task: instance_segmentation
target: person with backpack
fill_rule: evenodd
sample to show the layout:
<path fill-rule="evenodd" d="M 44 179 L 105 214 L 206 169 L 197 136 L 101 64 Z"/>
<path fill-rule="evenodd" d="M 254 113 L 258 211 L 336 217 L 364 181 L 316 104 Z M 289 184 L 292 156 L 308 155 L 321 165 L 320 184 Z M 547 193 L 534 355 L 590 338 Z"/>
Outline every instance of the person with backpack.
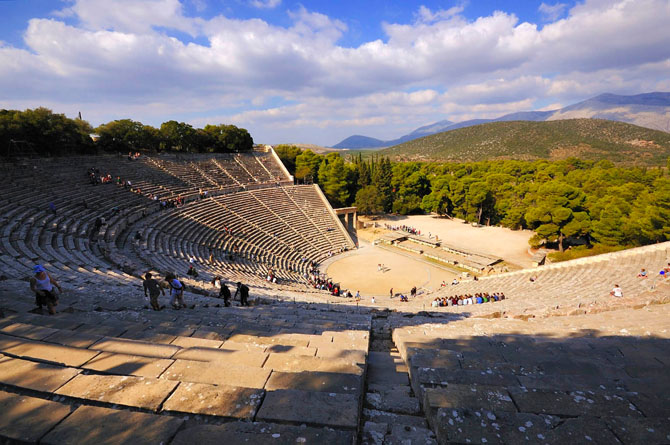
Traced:
<path fill-rule="evenodd" d="M 156 311 L 161 310 L 158 302 L 158 298 L 161 293 L 165 296 L 165 292 L 158 282 L 152 278 L 152 274 L 148 271 L 145 275 L 145 279 L 143 282 L 143 286 L 145 297 L 147 297 L 147 292 L 148 290 L 151 305 L 152 309 Z"/>
<path fill-rule="evenodd" d="M 230 306 L 231 293 L 230 290 L 221 276 L 216 276 L 212 281 L 212 285 L 219 288 L 219 293 L 218 297 L 223 299 L 225 308 Z"/>
<path fill-rule="evenodd" d="M 170 304 L 176 309 L 185 308 L 187 307 L 183 299 L 184 287 L 183 283 L 172 274 L 166 275 L 166 281 L 169 282 L 171 299 Z"/>
<path fill-rule="evenodd" d="M 238 281 L 237 285 L 237 289 L 235 294 L 233 298 L 237 297 L 238 293 L 240 296 L 240 305 L 243 306 L 249 306 L 248 299 L 249 292 L 249 288 L 245 285 Z"/>

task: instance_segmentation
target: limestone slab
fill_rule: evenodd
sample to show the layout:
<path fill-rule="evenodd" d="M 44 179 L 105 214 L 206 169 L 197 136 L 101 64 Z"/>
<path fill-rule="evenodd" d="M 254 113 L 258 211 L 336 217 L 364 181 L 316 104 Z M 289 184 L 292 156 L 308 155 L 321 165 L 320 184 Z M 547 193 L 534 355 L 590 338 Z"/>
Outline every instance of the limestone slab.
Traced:
<path fill-rule="evenodd" d="M 285 334 L 279 334 L 275 336 L 259 336 L 233 333 L 228 340 L 241 343 L 250 343 L 260 345 L 274 345 L 297 346 L 307 347 L 309 343 L 309 338 L 304 338 L 304 336 Z"/>
<path fill-rule="evenodd" d="M 175 360 L 174 364 L 167 369 L 161 376 L 161 378 L 185 382 L 198 383 L 205 383 L 221 385 L 233 385 L 242 387 L 262 389 L 267 381 L 271 371 L 263 368 L 240 366 L 222 362 L 207 362 L 187 360 Z"/>
<path fill-rule="evenodd" d="M 307 391 L 293 390 L 277 390 L 267 392 L 265 398 L 257 415 L 257 420 L 271 422 L 275 421 L 318 426 L 326 426 L 356 430 L 358 423 L 358 402 L 356 396 L 349 394 L 343 394 Z"/>
<path fill-rule="evenodd" d="M 395 424 L 409 425 L 424 428 L 428 427 L 424 416 L 413 416 L 388 412 L 365 408 L 363 411 L 364 418 L 376 423 Z"/>
<path fill-rule="evenodd" d="M 392 412 L 400 414 L 417 415 L 420 413 L 420 408 L 418 399 L 414 397 L 410 397 L 404 390 L 386 390 L 381 392 L 368 392 L 365 396 L 365 401 L 366 405 L 378 410 Z"/>
<path fill-rule="evenodd" d="M 79 374 L 80 370 L 76 369 L 43 363 L 38 363 L 25 360 L 10 358 L 3 358 L 0 362 L 0 382 L 4 384 L 37 391 L 48 392 L 53 392 L 67 382 Z"/>
<path fill-rule="evenodd" d="M 63 364 L 64 366 L 78 367 L 85 363 L 98 354 L 98 351 L 94 351 L 47 343 L 24 340 L 20 341 L 12 340 L 12 345 L 2 350 L 22 358 L 27 358 Z M 2 339 L 0 339 L 0 344 L 7 344 Z"/>
<path fill-rule="evenodd" d="M 361 364 L 366 363 L 366 355 L 365 351 L 361 350 L 343 349 L 339 348 L 331 343 L 331 345 L 319 347 L 316 353 L 316 357 L 329 358 L 337 358 L 346 360 L 354 363 Z"/>
<path fill-rule="evenodd" d="M 458 384 L 472 384 L 498 386 L 518 386 L 519 382 L 514 374 L 491 371 L 480 371 L 456 370 L 440 368 L 417 368 L 418 380 L 421 384 L 428 386 L 434 385 L 439 386 L 445 386 L 451 383 Z"/>
<path fill-rule="evenodd" d="M 107 444 L 131 443 L 135 445 L 153 445 L 161 443 L 167 443 L 176 433 L 184 421 L 180 419 L 166 416 L 91 406 L 81 406 L 69 416 L 53 430 L 47 434 L 41 442 L 45 444 L 73 444 L 94 443 L 98 445 Z"/>
<path fill-rule="evenodd" d="M 604 419 L 609 427 L 624 444 L 651 444 L 670 443 L 670 427 L 666 418 L 658 417 L 644 418 L 613 417 Z"/>
<path fill-rule="evenodd" d="M 11 441 L 35 443 L 64 418 L 69 415 L 72 410 L 70 406 L 61 403 L 0 391 L 0 433 L 0 437 Z"/>
<path fill-rule="evenodd" d="M 360 394 L 363 382 L 361 376 L 349 374 L 320 372 L 287 372 L 273 371 L 265 387 L 267 391 L 286 389 L 298 389 L 308 391 L 318 391 L 332 393 L 355 394 Z"/>
<path fill-rule="evenodd" d="M 436 435 L 430 430 L 426 428 L 408 425 L 396 424 L 392 426 L 390 435 L 386 439 L 384 443 L 386 445 L 399 445 L 412 444 L 433 445 L 437 445 Z"/>
<path fill-rule="evenodd" d="M 230 351 L 242 351 L 265 352 L 267 349 L 268 345 L 259 345 L 251 343 L 233 342 L 235 341 L 226 340 L 220 348 L 220 349 Z"/>
<path fill-rule="evenodd" d="M 510 395 L 521 412 L 567 416 L 575 416 L 588 415 L 600 417 L 609 416 L 642 417 L 642 415 L 630 401 L 618 395 L 606 395 L 597 393 L 577 391 L 573 392 L 518 388 L 510 388 Z"/>
<path fill-rule="evenodd" d="M 215 385 L 199 383 L 182 383 L 164 404 L 163 410 L 166 411 L 197 414 L 251 420 L 253 419 L 263 397 L 264 391 L 260 389 L 256 389 L 224 385 Z"/>
<path fill-rule="evenodd" d="M 390 426 L 385 423 L 380 423 L 369 421 L 365 421 L 362 432 L 361 437 L 361 445 L 384 445 L 384 441 L 385 437 L 390 431 Z"/>
<path fill-rule="evenodd" d="M 45 338 L 44 341 L 78 348 L 85 349 L 101 339 L 102 337 L 94 334 L 82 333 L 74 331 L 61 330 Z"/>
<path fill-rule="evenodd" d="M 213 340 L 191 337 L 177 336 L 172 342 L 171 344 L 185 348 L 199 347 L 214 348 L 220 348 L 224 341 L 217 340 Z"/>
<path fill-rule="evenodd" d="M 555 428 L 545 434 L 541 441 L 546 444 L 553 445 L 593 443 L 598 444 L 613 444 L 620 443 L 615 435 L 609 429 L 604 421 L 598 418 L 586 417 L 579 417 L 581 418 L 567 419 Z M 644 442 L 636 441 L 638 444 Z"/>
<path fill-rule="evenodd" d="M 428 420 L 432 424 L 439 408 L 457 408 L 480 409 L 498 412 L 502 411 L 517 412 L 516 408 L 506 388 L 502 387 L 481 386 L 473 385 L 460 385 L 452 384 L 444 388 L 429 388 L 425 390 L 423 406 Z"/>
<path fill-rule="evenodd" d="M 227 332 L 221 333 L 205 329 L 197 329 L 192 335 L 192 337 L 199 338 L 214 340 L 219 341 L 225 341 L 228 337 L 229 333 Z"/>
<path fill-rule="evenodd" d="M 155 411 L 179 383 L 162 379 L 130 376 L 102 375 L 78 375 L 55 392 L 58 394 L 80 399 L 95 401 L 147 409 Z"/>
<path fill-rule="evenodd" d="M 505 444 L 528 443 L 536 443 L 546 436 L 560 421 L 558 417 L 519 413 L 512 413 L 508 412 L 496 413 L 484 410 L 457 409 L 441 408 L 437 411 L 435 430 L 439 443 Z"/>
<path fill-rule="evenodd" d="M 661 388 L 662 383 L 654 384 L 646 389 L 644 393 L 626 393 L 625 397 L 633 403 L 637 409 L 641 410 L 643 414 L 648 417 L 670 417 L 670 403 L 667 402 L 670 400 L 670 395 L 668 392 L 664 392 Z"/>
<path fill-rule="evenodd" d="M 166 344 L 156 344 L 152 343 L 127 339 L 122 339 L 106 337 L 89 347 L 93 350 L 112 352 L 150 357 L 163 358 L 169 358 L 182 348 L 177 346 Z"/>
<path fill-rule="evenodd" d="M 155 378 L 161 375 L 173 362 L 173 360 L 167 359 L 161 359 L 108 352 L 101 352 L 101 353 L 80 367 L 85 369 L 89 369 L 110 374 L 126 375 L 130 375 Z"/>
<path fill-rule="evenodd" d="M 322 335 L 320 336 L 312 336 L 309 342 L 308 346 L 317 348 L 332 346 L 333 344 L 333 340 L 332 335 Z"/>
<path fill-rule="evenodd" d="M 240 365 L 260 368 L 267 359 L 268 354 L 259 352 L 231 351 L 219 349 L 203 347 L 189 347 L 178 351 L 174 356 L 175 359 L 202 361 L 211 362 L 223 362 L 235 365 Z"/>
<path fill-rule="evenodd" d="M 35 340 L 41 340 L 58 331 L 58 329 L 23 323 L 13 323 L 1 328 L 0 331 L 5 334 Z"/>
<path fill-rule="evenodd" d="M 333 372 L 358 375 L 362 375 L 363 371 L 361 367 L 347 360 L 316 357 L 300 356 L 295 356 L 284 354 L 276 354 L 272 353 L 264 364 L 264 368 L 285 372 L 317 371 L 326 372 Z"/>
<path fill-rule="evenodd" d="M 88 324 L 84 324 L 80 326 L 74 331 L 80 333 L 84 333 L 93 335 L 97 335 L 103 337 L 118 337 L 128 330 L 128 327 L 124 325 L 106 324 L 100 324 L 94 325 Z"/>
<path fill-rule="evenodd" d="M 442 368 L 460 368 L 460 354 L 453 351 L 445 350 L 430 350 L 419 348 L 408 348 L 407 355 L 409 362 L 412 367 Z"/>
<path fill-rule="evenodd" d="M 355 442 L 355 432 L 334 430 L 329 428 L 316 428 L 310 427 L 262 423 L 234 422 L 221 425 L 197 425 L 180 431 L 171 443 L 173 445 L 190 445 L 194 444 L 203 445 L 236 444 L 263 445 L 294 444 L 331 445 L 350 445 Z"/>
<path fill-rule="evenodd" d="M 137 329 L 135 330 L 129 330 L 120 336 L 120 338 L 125 338 L 133 340 L 137 340 L 152 343 L 166 344 L 171 344 L 176 339 L 176 335 L 167 334 L 163 332 L 158 332 L 154 330 Z"/>
<path fill-rule="evenodd" d="M 307 356 L 315 356 L 317 352 L 316 348 L 301 346 L 297 346 L 278 344 L 274 344 L 272 345 L 268 345 L 266 351 L 270 353 L 279 353 L 292 355 Z"/>
<path fill-rule="evenodd" d="M 529 389 L 542 389 L 562 391 L 579 390 L 589 390 L 596 389 L 610 391 L 620 391 L 625 389 L 620 381 L 589 376 L 582 375 L 577 378 L 571 375 L 535 375 L 529 376 L 519 375 L 518 378 L 521 385 Z"/>

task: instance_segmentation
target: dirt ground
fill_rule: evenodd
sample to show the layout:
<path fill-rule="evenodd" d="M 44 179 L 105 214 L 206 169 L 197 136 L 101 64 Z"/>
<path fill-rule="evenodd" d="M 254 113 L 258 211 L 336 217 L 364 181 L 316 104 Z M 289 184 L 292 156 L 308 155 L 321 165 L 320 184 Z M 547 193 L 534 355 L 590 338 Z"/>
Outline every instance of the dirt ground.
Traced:
<path fill-rule="evenodd" d="M 355 296 L 357 289 L 365 299 L 373 295 L 388 298 L 390 289 L 394 288 L 394 293 L 399 292 L 408 294 L 410 289 L 414 286 L 432 291 L 438 289 L 443 280 L 450 283 L 457 274 L 451 272 L 401 253 L 375 246 L 363 241 L 359 249 L 337 260 L 326 267 L 325 272 L 335 282 L 339 282 L 343 289 L 349 289 Z M 383 270 L 378 270 L 378 264 L 384 264 Z"/>
<path fill-rule="evenodd" d="M 509 263 L 515 264 L 522 268 L 532 267 L 531 258 L 528 252 L 529 245 L 528 240 L 533 236 L 533 232 L 529 230 L 514 231 L 510 229 L 498 227 L 474 227 L 470 224 L 458 219 L 441 218 L 431 215 L 412 215 L 394 217 L 388 216 L 375 221 L 383 228 L 384 224 L 399 225 L 408 225 L 420 230 L 422 235 L 435 234 L 445 243 L 475 253 L 482 253 L 500 257 Z M 371 228 L 359 232 L 359 236 L 369 240 L 371 232 L 375 237 L 381 236 L 382 230 L 375 235 Z"/>
<path fill-rule="evenodd" d="M 507 262 L 523 268 L 532 266 L 528 248 L 528 240 L 532 235 L 532 231 L 518 231 L 497 227 L 475 227 L 460 220 L 453 220 L 428 215 L 387 217 L 376 220 L 379 229 L 370 228 L 358 231 L 360 248 L 336 259 L 333 263 L 325 264 L 323 269 L 335 282 L 339 282 L 343 289 L 349 289 L 355 296 L 357 289 L 366 300 L 373 295 L 388 299 L 391 287 L 396 292 L 408 293 L 413 285 L 425 292 L 437 291 L 443 281 L 450 283 L 458 274 L 430 264 L 400 250 L 374 246 L 370 243 L 385 233 L 384 224 L 412 226 L 426 235 L 438 236 L 444 243 L 475 253 L 483 253 L 500 257 Z M 386 266 L 383 271 L 378 271 L 378 263 Z"/>

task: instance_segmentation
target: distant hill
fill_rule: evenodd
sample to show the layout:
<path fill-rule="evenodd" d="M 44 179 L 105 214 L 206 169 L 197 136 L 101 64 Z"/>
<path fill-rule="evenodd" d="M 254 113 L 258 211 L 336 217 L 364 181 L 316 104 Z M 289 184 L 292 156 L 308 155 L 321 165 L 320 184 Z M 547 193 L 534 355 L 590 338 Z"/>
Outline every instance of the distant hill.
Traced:
<path fill-rule="evenodd" d="M 332 148 L 368 148 L 389 147 L 421 137 L 442 132 L 491 122 L 512 121 L 540 121 L 585 118 L 604 119 L 630 123 L 644 127 L 670 132 L 670 92 L 654 92 L 629 96 L 610 94 L 603 94 L 575 104 L 557 110 L 545 111 L 528 111 L 511 113 L 492 119 L 475 119 L 455 123 L 445 120 L 421 127 L 408 134 L 397 139 L 385 141 L 364 136 L 353 136 L 344 140 Z"/>
<path fill-rule="evenodd" d="M 348 148 L 354 149 L 363 148 L 374 148 L 387 147 L 393 145 L 381 140 L 374 138 L 358 135 L 354 135 L 345 139 L 332 147 L 337 149 Z"/>
<path fill-rule="evenodd" d="M 603 94 L 587 100 L 556 111 L 549 116 L 546 120 L 553 120 L 577 118 L 590 118 L 605 119 L 630 123 L 649 128 L 670 132 L 670 92 L 656 92 L 627 96 L 608 94 Z"/>
<path fill-rule="evenodd" d="M 475 161 L 491 159 L 561 159 L 573 156 L 594 160 L 606 159 L 615 163 L 639 165 L 664 165 L 670 154 L 670 133 L 645 128 L 626 123 L 595 119 L 570 119 L 564 120 L 538 122 L 524 121 L 494 122 L 447 131 L 417 139 L 389 148 L 383 149 L 378 153 L 400 160 L 465 161 Z"/>
<path fill-rule="evenodd" d="M 447 120 L 443 120 L 417 129 L 412 132 L 397 139 L 385 141 L 379 139 L 358 135 L 350 136 L 332 147 L 340 149 L 345 148 L 353 149 L 389 147 L 424 136 L 437 133 L 443 131 L 454 123 Z"/>

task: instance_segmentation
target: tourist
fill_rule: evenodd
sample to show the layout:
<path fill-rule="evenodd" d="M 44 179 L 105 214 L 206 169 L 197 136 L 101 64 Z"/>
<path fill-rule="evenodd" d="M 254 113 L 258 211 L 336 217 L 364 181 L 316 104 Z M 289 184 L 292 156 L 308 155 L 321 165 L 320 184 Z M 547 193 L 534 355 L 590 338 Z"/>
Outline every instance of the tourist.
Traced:
<path fill-rule="evenodd" d="M 618 284 L 615 284 L 614 287 L 610 293 L 611 296 L 619 298 L 623 297 L 623 292 L 621 288 Z"/>
<path fill-rule="evenodd" d="M 454 285 L 458 285 L 459 283 L 458 279 L 456 278 L 454 278 L 451 284 Z"/>
<path fill-rule="evenodd" d="M 58 303 L 58 295 L 54 292 L 54 287 L 58 288 L 59 292 L 62 293 L 62 289 L 58 282 L 49 274 L 43 266 L 38 264 L 33 267 L 34 276 L 30 278 L 30 289 L 36 294 L 35 303 L 41 311 L 43 305 L 47 306 L 50 315 L 56 314 L 55 307 Z"/>
<path fill-rule="evenodd" d="M 360 292 L 357 289 L 356 295 L 355 297 L 358 302 L 361 298 Z"/>
<path fill-rule="evenodd" d="M 243 306 L 249 306 L 248 299 L 249 292 L 249 288 L 245 285 L 238 281 L 237 285 L 237 289 L 235 294 L 233 298 L 237 297 L 238 293 L 240 296 L 240 305 Z"/>
<path fill-rule="evenodd" d="M 174 309 L 186 308 L 187 307 L 183 299 L 184 290 L 184 286 L 182 282 L 176 278 L 173 274 L 169 274 L 166 278 L 170 286 L 171 292 L 170 290 L 171 299 L 170 303 Z"/>
<path fill-rule="evenodd" d="M 197 271 L 193 265 L 191 264 L 187 272 L 187 275 L 194 277 L 192 278 L 197 278 L 199 275 Z"/>
<path fill-rule="evenodd" d="M 374 304 L 375 304 L 375 300 L 374 296 L 372 297 L 371 298 L 371 303 Z"/>
<path fill-rule="evenodd" d="M 225 308 L 230 306 L 231 293 L 230 290 L 221 276 L 216 276 L 211 282 L 213 286 L 219 289 L 218 297 L 223 299 Z"/>
<path fill-rule="evenodd" d="M 411 290 L 410 293 L 412 298 L 416 297 L 417 291 L 417 289 L 415 285 Z"/>
<path fill-rule="evenodd" d="M 640 278 L 646 278 L 648 277 L 647 272 L 645 268 L 642 268 L 640 272 L 638 273 L 637 277 Z"/>
<path fill-rule="evenodd" d="M 390 295 L 391 300 L 393 297 L 393 288 L 391 288 L 389 293 Z"/>
<path fill-rule="evenodd" d="M 156 280 L 152 278 L 152 274 L 148 271 L 145 275 L 145 278 L 143 282 L 143 286 L 145 298 L 147 297 L 147 290 L 149 293 L 150 303 L 153 310 L 157 311 L 161 310 L 158 301 L 159 294 L 166 295 L 163 289 Z"/>

